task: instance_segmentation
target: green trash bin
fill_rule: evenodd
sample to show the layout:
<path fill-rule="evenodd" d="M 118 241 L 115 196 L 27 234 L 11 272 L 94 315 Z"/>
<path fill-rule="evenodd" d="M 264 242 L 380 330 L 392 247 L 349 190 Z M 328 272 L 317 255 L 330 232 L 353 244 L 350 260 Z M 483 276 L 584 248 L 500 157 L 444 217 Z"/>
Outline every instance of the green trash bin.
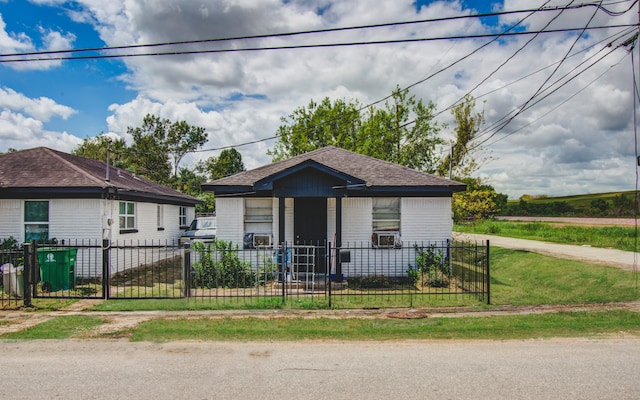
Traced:
<path fill-rule="evenodd" d="M 75 288 L 75 265 L 77 250 L 76 248 L 48 247 L 37 248 L 38 261 L 40 268 L 40 277 L 43 284 L 43 288 L 53 292 L 61 290 L 66 290 Z"/>

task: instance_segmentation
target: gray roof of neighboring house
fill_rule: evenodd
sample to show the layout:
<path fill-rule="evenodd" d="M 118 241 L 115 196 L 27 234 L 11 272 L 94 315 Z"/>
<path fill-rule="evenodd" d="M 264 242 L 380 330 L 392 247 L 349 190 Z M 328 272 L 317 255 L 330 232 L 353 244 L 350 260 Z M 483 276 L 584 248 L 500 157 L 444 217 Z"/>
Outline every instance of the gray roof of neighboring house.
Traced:
<path fill-rule="evenodd" d="M 253 186 L 254 184 L 271 176 L 282 173 L 299 165 L 311 161 L 322 165 L 339 173 L 348 175 L 364 182 L 366 187 L 406 188 L 421 187 L 437 187 L 454 192 L 465 190 L 466 185 L 462 183 L 409 168 L 332 146 L 328 146 L 289 159 L 274 163 L 219 179 L 206 184 L 202 187 L 212 189 L 226 186 L 239 187 Z"/>
<path fill-rule="evenodd" d="M 0 155 L 0 197 L 20 197 L 31 195 L 39 198 L 46 197 L 93 197 L 97 196 L 119 198 L 145 199 L 163 203 L 188 204 L 193 205 L 199 202 L 197 198 L 187 195 L 165 186 L 151 181 L 124 170 L 111 166 L 109 168 L 109 181 L 106 180 L 107 170 L 104 162 L 77 156 L 43 147 L 39 147 Z"/>

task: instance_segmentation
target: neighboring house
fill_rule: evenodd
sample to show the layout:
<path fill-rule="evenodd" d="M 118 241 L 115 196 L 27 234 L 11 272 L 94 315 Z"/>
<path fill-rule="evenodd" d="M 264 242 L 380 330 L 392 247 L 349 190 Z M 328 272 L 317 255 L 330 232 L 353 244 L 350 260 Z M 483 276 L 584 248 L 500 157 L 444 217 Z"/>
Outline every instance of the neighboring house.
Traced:
<path fill-rule="evenodd" d="M 235 243 L 244 249 L 286 243 L 292 245 L 332 243 L 336 247 L 358 247 L 365 250 L 351 256 L 352 265 L 360 265 L 354 257 L 370 257 L 365 253 L 382 249 L 391 250 L 413 243 L 443 242 L 451 238 L 453 225 L 451 203 L 452 193 L 467 189 L 464 184 L 335 147 L 329 146 L 282 161 L 213 181 L 203 185 L 203 190 L 216 193 L 217 238 Z M 405 274 L 407 265 L 397 265 L 397 275 Z M 341 272 L 345 275 L 361 272 L 349 270 L 347 265 Z"/>
<path fill-rule="evenodd" d="M 199 200 L 121 169 L 112 166 L 108 167 L 102 162 L 42 147 L 0 155 L 0 240 L 12 236 L 20 242 L 43 241 L 54 239 L 70 244 L 84 240 L 136 241 L 177 242 L 182 230 L 186 229 L 195 215 L 195 206 Z"/>

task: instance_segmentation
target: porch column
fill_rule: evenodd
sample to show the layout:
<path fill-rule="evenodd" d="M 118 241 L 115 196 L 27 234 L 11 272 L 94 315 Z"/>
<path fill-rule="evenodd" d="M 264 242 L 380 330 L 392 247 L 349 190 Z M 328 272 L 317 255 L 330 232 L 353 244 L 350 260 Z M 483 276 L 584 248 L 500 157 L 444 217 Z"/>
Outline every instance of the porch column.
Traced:
<path fill-rule="evenodd" d="M 284 197 L 280 197 L 278 198 L 279 202 L 279 208 L 278 206 L 279 213 L 278 218 L 279 222 L 278 225 L 279 229 L 278 236 L 278 244 L 282 244 L 285 240 L 285 199 Z"/>
<path fill-rule="evenodd" d="M 341 259 L 339 249 L 342 245 L 342 197 L 335 197 L 336 209 L 336 236 L 334 246 L 336 248 L 335 257 L 335 263 L 336 267 L 334 279 L 335 281 L 340 282 L 342 281 L 342 274 Z"/>

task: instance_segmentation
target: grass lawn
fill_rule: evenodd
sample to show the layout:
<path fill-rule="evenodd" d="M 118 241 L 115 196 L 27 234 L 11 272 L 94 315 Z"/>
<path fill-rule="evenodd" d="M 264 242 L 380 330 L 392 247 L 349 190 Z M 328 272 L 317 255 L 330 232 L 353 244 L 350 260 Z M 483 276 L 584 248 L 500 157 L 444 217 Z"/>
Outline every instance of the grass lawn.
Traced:
<path fill-rule="evenodd" d="M 640 299 L 638 272 L 625 271 L 618 268 L 588 264 L 578 261 L 566 260 L 524 251 L 491 248 L 491 305 L 533 305 L 599 303 L 633 301 Z"/>
<path fill-rule="evenodd" d="M 579 245 L 590 245 L 594 247 L 611 248 L 628 251 L 637 251 L 637 233 L 633 227 L 617 227 L 613 226 L 591 227 L 543 222 L 525 222 L 490 220 L 478 222 L 472 225 L 455 225 L 454 230 L 460 232 L 484 234 L 543 241 L 566 244 Z"/>
<path fill-rule="evenodd" d="M 256 318 L 236 319 L 161 319 L 145 322 L 131 331 L 131 341 L 211 340 L 218 341 L 280 341 L 325 340 L 355 341 L 368 340 L 401 340 L 456 339 L 472 340 L 485 339 L 521 339 L 563 337 L 599 337 L 622 334 L 640 337 L 640 317 L 637 313 L 628 311 L 577 312 L 534 315 L 450 318 L 402 319 L 329 319 L 325 318 L 309 319 L 260 319 Z"/>

